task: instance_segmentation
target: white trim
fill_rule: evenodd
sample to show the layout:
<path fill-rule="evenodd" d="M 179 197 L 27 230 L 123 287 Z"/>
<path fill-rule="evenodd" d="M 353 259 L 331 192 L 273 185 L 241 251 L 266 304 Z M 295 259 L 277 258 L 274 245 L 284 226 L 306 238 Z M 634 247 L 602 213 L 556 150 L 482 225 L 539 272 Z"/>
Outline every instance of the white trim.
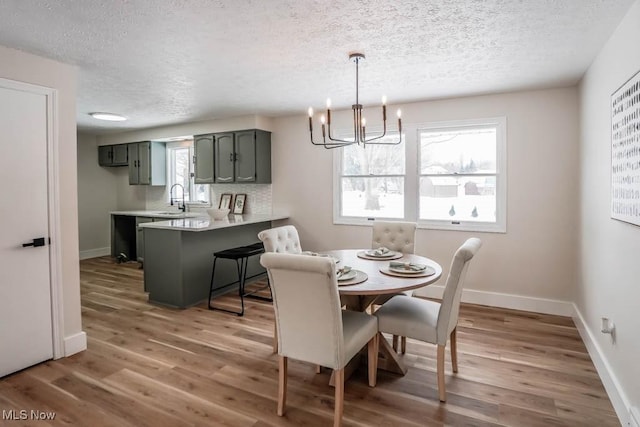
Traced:
<path fill-rule="evenodd" d="M 617 378 L 611 366 L 597 341 L 593 332 L 588 326 L 582 314 L 575 304 L 573 304 L 573 320 L 593 362 L 610 400 L 622 425 L 626 426 L 630 425 L 632 410 L 629 399 Z"/>
<path fill-rule="evenodd" d="M 47 97 L 48 101 L 48 170 L 49 215 L 50 259 L 51 290 L 53 347 L 53 358 L 57 359 L 64 356 L 64 316 L 62 268 L 62 251 L 60 215 L 60 195 L 58 147 L 58 114 L 57 91 L 52 89 L 48 89 L 49 93 Z"/>
<path fill-rule="evenodd" d="M 47 112 L 47 178 L 49 233 L 50 242 L 49 247 L 49 266 L 51 301 L 52 341 L 53 359 L 64 357 L 64 343 L 63 339 L 64 323 L 62 276 L 62 253 L 60 215 L 60 197 L 58 149 L 58 111 L 57 90 L 33 84 L 0 78 L 0 86 L 12 89 L 45 96 Z"/>
<path fill-rule="evenodd" d="M 469 289 L 463 289 L 462 294 L 461 301 L 467 303 L 475 304 L 540 313 L 557 315 L 571 317 L 574 312 L 574 306 L 572 302 L 510 294 Z M 444 286 L 438 285 L 432 285 L 416 291 L 416 295 L 434 298 L 441 298 L 444 290 Z"/>
<path fill-rule="evenodd" d="M 111 248 L 109 247 L 104 247 L 102 248 L 98 248 L 82 251 L 81 250 L 79 255 L 80 260 L 83 260 L 93 258 L 110 255 L 111 253 Z"/>
<path fill-rule="evenodd" d="M 85 331 L 80 332 L 75 334 L 64 339 L 64 357 L 68 357 L 74 354 L 78 353 L 87 349 L 87 337 Z"/>

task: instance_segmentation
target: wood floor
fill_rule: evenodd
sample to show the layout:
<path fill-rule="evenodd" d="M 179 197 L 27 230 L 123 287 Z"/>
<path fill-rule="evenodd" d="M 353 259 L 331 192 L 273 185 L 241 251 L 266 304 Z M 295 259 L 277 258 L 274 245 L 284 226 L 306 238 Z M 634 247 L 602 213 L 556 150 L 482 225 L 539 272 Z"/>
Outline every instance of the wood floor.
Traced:
<path fill-rule="evenodd" d="M 276 416 L 278 357 L 272 353 L 273 310 L 269 302 L 249 300 L 244 318 L 207 310 L 205 305 L 180 311 L 147 304 L 142 284 L 142 272 L 134 263 L 119 265 L 107 257 L 81 261 L 81 280 L 83 327 L 88 336 L 88 350 L 63 360 L 47 362 L 0 380 L 0 408 L 4 411 L 36 410 L 56 412 L 55 421 L 1 421 L 0 426 L 32 425 L 119 426 L 327 426 L 332 424 L 334 390 L 328 385 L 330 372 L 315 373 L 314 366 L 290 360 L 286 417 Z M 380 371 L 376 388 L 367 387 L 365 368 L 346 383 L 344 426 L 494 426 L 620 426 L 615 413 L 571 318 L 468 305 L 463 305 L 458 328 L 459 374 L 452 376 L 447 354 L 446 377 L 448 401 L 445 405 L 438 402 L 435 367 L 436 347 L 409 339 L 405 359 L 410 369 L 405 377 Z"/>

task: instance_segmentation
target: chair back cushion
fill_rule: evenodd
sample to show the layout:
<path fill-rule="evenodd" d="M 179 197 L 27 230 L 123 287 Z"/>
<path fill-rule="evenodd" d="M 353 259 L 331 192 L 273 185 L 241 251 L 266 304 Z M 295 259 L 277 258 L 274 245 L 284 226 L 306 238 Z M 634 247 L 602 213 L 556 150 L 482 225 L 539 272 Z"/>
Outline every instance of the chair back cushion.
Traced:
<path fill-rule="evenodd" d="M 337 285 L 335 263 L 330 258 L 281 253 L 267 252 L 261 256 L 261 264 L 267 269 L 272 290 L 278 336 L 278 351 L 280 355 L 336 369 L 345 365 L 343 327 L 339 295 Z"/>
<path fill-rule="evenodd" d="M 385 247 L 391 250 L 409 254 L 413 254 L 415 249 L 415 243 L 416 223 L 404 222 L 374 221 L 372 232 L 372 249 L 376 249 L 380 247 Z"/>
<path fill-rule="evenodd" d="M 258 238 L 264 243 L 265 252 L 290 253 L 298 254 L 302 252 L 299 236 L 296 228 L 292 225 L 287 225 L 285 226 L 277 227 L 262 231 L 258 234 Z"/>
<path fill-rule="evenodd" d="M 469 238 L 456 252 L 452 261 L 446 283 L 437 321 L 437 344 L 445 345 L 450 334 L 457 325 L 461 295 L 465 278 L 469 263 L 481 246 L 481 241 L 477 238 Z"/>

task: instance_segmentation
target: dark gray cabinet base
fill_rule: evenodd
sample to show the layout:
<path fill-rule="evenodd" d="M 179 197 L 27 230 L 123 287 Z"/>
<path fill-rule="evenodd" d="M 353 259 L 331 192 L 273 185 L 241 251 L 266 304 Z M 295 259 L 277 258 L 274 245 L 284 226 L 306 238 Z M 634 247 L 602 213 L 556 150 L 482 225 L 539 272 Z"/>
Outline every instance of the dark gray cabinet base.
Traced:
<path fill-rule="evenodd" d="M 199 232 L 150 228 L 144 228 L 144 244 L 145 248 L 144 279 L 145 290 L 149 291 L 149 302 L 179 308 L 186 308 L 202 302 L 208 298 L 214 252 L 226 249 L 258 242 L 257 233 L 271 227 L 271 222 L 262 222 Z M 218 287 L 237 279 L 236 262 L 227 260 L 219 260 L 216 269 L 216 283 Z M 264 270 L 259 264 L 259 257 L 251 257 L 248 266 L 248 275 L 256 274 Z M 237 292 L 237 289 L 225 288 L 224 292 Z M 216 294 L 224 293 L 220 291 Z"/>

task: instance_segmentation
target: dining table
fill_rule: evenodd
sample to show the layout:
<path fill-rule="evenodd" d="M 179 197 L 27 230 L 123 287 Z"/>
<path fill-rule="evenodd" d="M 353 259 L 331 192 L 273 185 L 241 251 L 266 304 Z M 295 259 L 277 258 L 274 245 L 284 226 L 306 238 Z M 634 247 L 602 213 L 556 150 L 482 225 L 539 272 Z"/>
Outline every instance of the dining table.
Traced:
<path fill-rule="evenodd" d="M 391 251 L 380 256 L 375 256 L 375 250 L 369 249 L 341 249 L 337 250 L 322 251 L 323 255 L 333 257 L 336 261 L 336 267 L 338 271 L 346 267 L 356 271 L 355 277 L 350 280 L 338 280 L 338 290 L 343 303 L 348 310 L 364 311 L 373 306 L 381 296 L 397 294 L 427 286 L 439 280 L 442 274 L 442 267 L 434 260 L 415 254 L 406 254 Z M 403 375 L 407 373 L 407 368 L 396 352 L 383 335 L 379 332 L 379 357 L 378 368 Z M 354 358 L 354 363 L 347 367 L 345 375 L 349 374 L 355 370 L 359 361 Z M 406 266 L 407 271 L 389 268 L 392 264 Z M 410 271 L 413 266 L 426 267 L 423 271 Z"/>

